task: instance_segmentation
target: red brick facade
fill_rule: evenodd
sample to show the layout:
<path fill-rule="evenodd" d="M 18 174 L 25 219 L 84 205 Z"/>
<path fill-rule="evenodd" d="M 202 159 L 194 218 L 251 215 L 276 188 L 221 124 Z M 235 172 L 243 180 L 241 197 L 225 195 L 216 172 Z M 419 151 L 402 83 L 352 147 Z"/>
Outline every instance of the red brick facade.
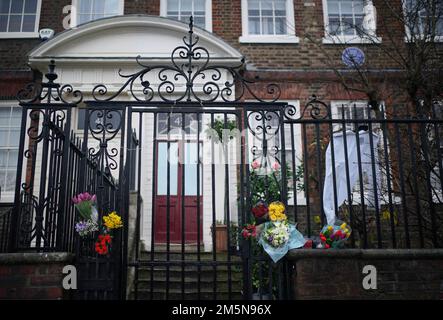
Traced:
<path fill-rule="evenodd" d="M 337 82 L 336 76 L 326 68 L 325 60 L 327 55 L 341 64 L 341 53 L 344 46 L 340 45 L 322 45 L 321 41 L 324 35 L 324 28 L 322 0 L 294 0 L 295 24 L 296 35 L 301 39 L 299 43 L 268 44 L 264 43 L 239 43 L 239 38 L 242 34 L 241 0 L 212 0 L 212 18 L 213 32 L 245 55 L 249 70 L 258 70 L 249 76 L 257 77 L 265 83 L 274 82 L 281 82 L 283 90 L 282 99 L 297 99 L 304 100 L 314 93 L 326 100 L 332 99 L 365 98 L 364 95 L 349 96 Z M 7 73 L 6 70 L 30 70 L 27 66 L 27 53 L 39 44 L 41 40 L 35 39 L 0 39 L 0 82 L 9 84 L 0 86 L 0 97 L 10 97 L 16 90 L 18 84 L 17 76 L 12 73 Z M 67 14 L 63 14 L 63 7 L 71 4 L 71 0 L 58 0 L 52 1 L 42 0 L 41 14 L 39 28 L 53 28 L 57 34 L 63 31 L 62 23 Z M 137 0 L 125 0 L 124 5 L 124 14 L 137 14 L 160 15 L 160 0 L 145 1 Z M 382 0 L 373 2 L 377 6 L 378 24 L 377 35 L 382 38 L 385 36 L 386 26 L 398 29 L 399 44 L 404 45 L 403 35 L 404 27 L 392 25 L 396 23 L 381 6 Z M 392 65 L 392 59 L 388 59 L 378 51 L 372 44 L 358 44 L 366 53 L 367 62 L 374 68 L 395 68 L 399 66 Z M 399 5 L 400 1 L 396 0 L 391 5 Z M 26 76 L 22 83 L 26 83 L 30 76 Z M 386 45 L 393 45 L 388 40 Z"/>

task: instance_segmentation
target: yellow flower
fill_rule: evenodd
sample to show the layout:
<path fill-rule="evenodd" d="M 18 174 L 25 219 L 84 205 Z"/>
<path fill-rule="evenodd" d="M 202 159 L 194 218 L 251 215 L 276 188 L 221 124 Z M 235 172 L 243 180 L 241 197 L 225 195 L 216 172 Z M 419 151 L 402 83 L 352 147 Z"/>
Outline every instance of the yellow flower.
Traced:
<path fill-rule="evenodd" d="M 332 226 L 328 226 L 327 229 L 328 231 L 332 231 L 333 229 L 333 227 Z"/>
<path fill-rule="evenodd" d="M 345 229 L 347 225 L 345 224 L 347 223 L 342 223 L 344 224 L 341 224 L 340 228 L 343 229 Z"/>
<path fill-rule="evenodd" d="M 109 229 L 115 229 L 123 227 L 122 218 L 114 211 L 107 216 L 103 216 L 104 225 Z"/>
<path fill-rule="evenodd" d="M 268 208 L 269 212 L 269 216 L 272 221 L 277 221 L 286 220 L 287 218 L 288 217 L 284 214 L 285 210 L 285 207 L 283 203 L 277 201 L 271 203 Z"/>

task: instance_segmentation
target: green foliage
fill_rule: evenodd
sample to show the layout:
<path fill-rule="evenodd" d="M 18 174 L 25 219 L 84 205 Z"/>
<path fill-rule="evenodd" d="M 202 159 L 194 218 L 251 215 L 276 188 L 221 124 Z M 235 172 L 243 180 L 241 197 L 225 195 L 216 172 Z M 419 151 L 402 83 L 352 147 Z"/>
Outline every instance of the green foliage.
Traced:
<path fill-rule="evenodd" d="M 227 119 L 226 122 L 226 127 L 224 119 L 218 118 L 217 118 L 213 120 L 213 125 L 209 124 L 207 129 L 205 131 L 209 139 L 211 139 L 214 131 L 216 132 L 218 137 L 218 141 L 223 141 L 223 131 L 226 130 L 231 131 L 237 128 L 237 124 L 235 120 L 231 120 Z M 234 138 L 230 134 L 229 139 L 230 139 Z"/>

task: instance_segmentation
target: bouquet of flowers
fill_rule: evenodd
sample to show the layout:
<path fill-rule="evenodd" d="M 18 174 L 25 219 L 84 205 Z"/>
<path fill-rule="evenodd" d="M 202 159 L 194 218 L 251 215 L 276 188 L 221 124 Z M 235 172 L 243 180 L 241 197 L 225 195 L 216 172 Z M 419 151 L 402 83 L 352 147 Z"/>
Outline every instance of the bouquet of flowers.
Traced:
<path fill-rule="evenodd" d="M 103 216 L 101 225 L 99 225 L 98 216 L 98 212 L 96 206 L 96 195 L 92 195 L 86 192 L 73 197 L 72 200 L 82 219 L 75 224 L 75 230 L 81 237 L 85 237 L 101 229 L 101 234 L 97 236 L 99 237 L 95 244 L 95 251 L 101 255 L 106 255 L 110 252 L 110 248 L 112 241 L 112 235 L 113 230 L 123 227 L 123 222 L 121 217 L 114 211 L 113 211 L 107 215 Z"/>
<path fill-rule="evenodd" d="M 96 208 L 96 195 L 92 195 L 87 192 L 85 192 L 77 195 L 72 198 L 75 207 L 78 211 L 80 215 L 83 220 L 81 220 L 75 224 L 75 230 L 82 238 L 98 230 L 98 212 Z"/>
<path fill-rule="evenodd" d="M 274 262 L 279 261 L 291 249 L 303 247 L 306 241 L 301 233 L 297 230 L 295 225 L 288 222 L 285 212 L 285 207 L 283 203 L 277 201 L 270 204 L 268 208 L 269 212 L 269 221 L 264 224 L 263 229 L 260 234 L 259 242 Z"/>
<path fill-rule="evenodd" d="M 352 231 L 349 225 L 342 221 L 336 220 L 333 225 L 327 225 L 323 227 L 320 233 L 320 239 L 324 248 L 342 248 L 345 242 L 349 237 Z"/>
<path fill-rule="evenodd" d="M 272 247 L 277 248 L 282 246 L 286 244 L 289 239 L 289 225 L 287 221 L 281 221 L 271 224 L 263 233 L 263 237 L 267 243 L 269 243 Z"/>

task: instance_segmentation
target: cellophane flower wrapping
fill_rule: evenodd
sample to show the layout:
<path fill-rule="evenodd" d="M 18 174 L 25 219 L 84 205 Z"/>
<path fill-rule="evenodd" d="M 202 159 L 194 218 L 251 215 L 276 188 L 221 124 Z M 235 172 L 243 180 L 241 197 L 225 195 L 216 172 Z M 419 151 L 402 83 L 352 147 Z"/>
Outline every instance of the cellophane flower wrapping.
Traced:
<path fill-rule="evenodd" d="M 302 234 L 297 230 L 295 225 L 284 220 L 282 221 L 274 221 L 266 222 L 260 235 L 259 242 L 267 253 L 275 263 L 285 256 L 288 250 L 303 247 L 306 241 Z"/>
<path fill-rule="evenodd" d="M 345 222 L 337 220 L 331 225 L 325 225 L 322 229 L 320 233 L 320 238 L 323 246 L 328 249 L 331 248 L 343 248 L 346 241 L 349 238 L 352 231 L 351 227 Z"/>

